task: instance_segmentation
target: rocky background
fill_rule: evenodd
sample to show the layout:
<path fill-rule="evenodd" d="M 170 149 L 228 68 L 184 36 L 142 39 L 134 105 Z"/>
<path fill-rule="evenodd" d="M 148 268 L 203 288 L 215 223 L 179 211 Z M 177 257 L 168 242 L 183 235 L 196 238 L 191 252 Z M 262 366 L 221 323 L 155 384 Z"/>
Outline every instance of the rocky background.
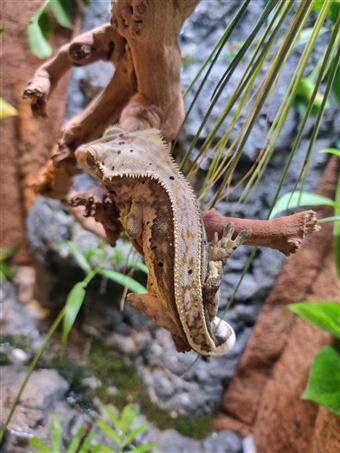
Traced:
<path fill-rule="evenodd" d="M 70 437 L 76 426 L 93 416 L 98 400 L 111 403 L 120 408 L 131 401 L 139 405 L 141 414 L 154 425 L 143 440 L 157 442 L 159 452 L 189 451 L 198 452 L 253 452 L 251 438 L 243 439 L 233 431 L 212 432 L 212 417 L 221 404 L 223 394 L 234 374 L 251 333 L 258 313 L 281 269 L 283 257 L 279 252 L 263 249 L 258 251 L 237 292 L 233 306 L 225 316 L 234 328 L 238 339 L 234 348 L 226 357 L 210 359 L 199 357 L 195 353 L 177 354 L 168 332 L 156 328 L 127 305 L 122 312 L 119 308 L 123 288 L 99 279 L 91 283 L 77 328 L 70 339 L 69 359 L 55 362 L 56 341 L 32 377 L 14 419 L 7 441 L 8 451 L 27 451 L 27 440 L 31 435 L 46 436 L 48 417 L 55 411 L 61 413 L 66 437 Z M 75 242 L 85 252 L 99 248 L 104 250 L 105 267 L 113 268 L 118 265 L 116 253 L 78 225 L 60 203 L 40 197 L 33 206 L 26 221 L 31 253 L 36 265 L 36 275 L 28 268 L 22 268 L 17 272 L 15 290 L 9 283 L 4 286 L 3 296 L 4 316 L 1 327 L 3 337 L 0 352 L 2 358 L 3 404 L 11 400 L 26 370 L 25 365 L 41 342 L 47 323 L 43 321 L 44 311 L 41 307 L 60 309 L 73 285 L 83 278 L 83 273 L 72 257 L 65 241 Z M 185 25 L 180 38 L 183 57 L 183 88 L 188 85 L 220 36 L 240 3 L 236 1 L 218 2 L 219 8 L 211 8 L 213 2 L 203 1 Z M 228 201 L 219 203 L 216 209 L 228 216 L 233 210 L 238 217 L 265 218 L 285 161 L 293 142 L 298 126 L 298 114 L 292 109 L 276 148 L 276 153 L 255 193 L 241 206 L 235 205 L 240 192 L 235 192 Z M 185 147 L 193 137 L 208 107 L 211 94 L 237 45 L 249 32 L 249 24 L 254 22 L 263 9 L 262 1 L 252 1 L 242 23 L 236 30 L 226 50 L 216 65 L 180 137 L 180 146 Z M 76 68 L 69 85 L 66 119 L 78 113 L 108 81 L 112 73 L 111 65 L 97 62 L 89 68 Z M 275 97 L 268 105 L 267 114 L 259 118 L 248 141 L 238 169 L 240 176 L 252 164 L 265 143 L 266 134 L 295 67 L 302 48 L 296 47 L 279 82 Z M 222 313 L 231 298 L 250 253 L 249 248 L 240 247 L 230 259 L 222 284 Z M 109 19 L 109 0 L 94 1 L 86 13 L 83 30 L 93 28 Z M 316 151 L 333 146 L 336 139 L 335 120 L 337 112 L 328 109 L 316 146 Z M 308 140 L 309 128 L 283 188 L 283 193 L 293 188 L 301 167 Z M 305 187 L 309 191 L 316 187 L 325 164 L 326 156 L 316 152 Z M 244 68 L 239 67 L 204 129 L 204 134 L 208 133 L 217 117 L 217 113 L 232 91 Z M 76 189 L 85 190 L 94 183 L 83 174 L 76 180 Z M 320 44 L 312 57 L 311 68 L 319 59 L 324 48 Z M 120 243 L 117 249 L 126 256 L 127 244 Z M 143 282 L 143 273 L 135 277 Z M 202 165 L 202 173 L 209 163 Z M 185 103 L 190 104 L 190 95 Z"/>

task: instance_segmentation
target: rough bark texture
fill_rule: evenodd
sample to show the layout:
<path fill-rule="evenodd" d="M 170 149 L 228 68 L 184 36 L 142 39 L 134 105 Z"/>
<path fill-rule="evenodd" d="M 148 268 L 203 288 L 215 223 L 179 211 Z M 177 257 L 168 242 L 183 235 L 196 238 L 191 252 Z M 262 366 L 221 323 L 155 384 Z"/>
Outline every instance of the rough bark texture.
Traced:
<path fill-rule="evenodd" d="M 58 136 L 62 119 L 64 114 L 67 78 L 63 81 L 57 89 L 50 105 L 50 117 L 46 120 L 37 122 L 33 119 L 28 103 L 21 100 L 21 94 L 25 84 L 40 61 L 33 56 L 28 47 L 26 36 L 26 27 L 30 17 L 34 14 L 41 4 L 41 0 L 2 0 L 1 5 L 1 25 L 7 31 L 1 35 L 1 43 L 2 61 L 7 63 L 2 66 L 1 89 L 1 95 L 18 109 L 19 116 L 6 119 L 1 121 L 1 139 L 0 156 L 1 168 L 0 191 L 1 203 L 0 246 L 10 246 L 19 241 L 22 246 L 16 258 L 18 263 L 27 261 L 24 245 L 25 240 L 24 223 L 24 216 L 35 196 L 29 184 L 33 176 L 35 176 L 48 157 L 51 149 Z M 57 47 L 70 38 L 69 31 L 63 35 L 59 32 L 53 39 L 53 45 Z"/>
<path fill-rule="evenodd" d="M 254 431 L 257 450 L 263 453 L 276 451 L 283 452 L 338 451 L 331 448 L 339 442 L 339 436 L 336 432 L 337 426 L 333 415 L 314 404 L 300 399 L 307 381 L 308 374 L 313 358 L 322 346 L 330 342 L 330 335 L 310 325 L 286 310 L 285 305 L 300 300 L 339 300 L 340 284 L 336 277 L 332 247 L 332 227 L 330 225 L 321 231 L 309 237 L 305 242 L 299 253 L 289 259 L 271 294 L 264 305 L 234 380 L 225 394 L 221 416 L 216 421 L 217 428 L 230 428 L 238 430 L 244 434 L 248 431 Z M 336 159 L 332 159 L 326 171 L 320 187 L 320 193 L 333 198 L 336 179 L 339 171 Z"/>

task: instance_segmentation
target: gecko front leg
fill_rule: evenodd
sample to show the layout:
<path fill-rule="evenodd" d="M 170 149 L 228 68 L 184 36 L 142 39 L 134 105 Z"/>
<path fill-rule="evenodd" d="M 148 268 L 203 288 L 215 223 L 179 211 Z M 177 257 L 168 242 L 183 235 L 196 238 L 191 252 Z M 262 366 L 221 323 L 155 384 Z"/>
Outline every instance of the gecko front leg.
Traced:
<path fill-rule="evenodd" d="M 205 306 L 212 325 L 213 332 L 215 337 L 218 342 L 226 340 L 224 338 L 229 332 L 227 326 L 222 332 L 222 321 L 216 317 L 220 299 L 220 288 L 223 272 L 223 268 L 229 258 L 238 246 L 244 244 L 249 237 L 250 233 L 246 230 L 241 231 L 233 240 L 234 228 L 233 223 L 228 223 L 223 231 L 221 239 L 218 238 L 218 233 L 216 232 L 212 241 L 208 247 L 208 272 L 203 287 Z"/>

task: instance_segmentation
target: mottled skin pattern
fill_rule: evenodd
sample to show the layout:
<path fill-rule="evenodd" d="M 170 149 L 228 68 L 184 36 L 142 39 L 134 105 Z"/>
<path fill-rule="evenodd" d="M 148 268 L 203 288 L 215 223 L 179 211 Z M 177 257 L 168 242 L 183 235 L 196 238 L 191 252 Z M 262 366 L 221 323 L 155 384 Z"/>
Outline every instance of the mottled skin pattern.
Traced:
<path fill-rule="evenodd" d="M 190 186 L 179 171 L 171 157 L 169 147 L 162 140 L 157 129 L 126 133 L 115 126 L 107 131 L 103 138 L 80 148 L 76 151 L 77 160 L 82 168 L 103 182 L 118 209 L 123 229 L 138 251 L 143 254 L 149 271 L 148 282 L 148 294 L 143 295 L 129 294 L 128 301 L 158 324 L 166 328 L 172 333 L 177 349 L 181 351 L 192 349 L 203 355 L 221 355 L 229 351 L 234 344 L 235 336 L 231 326 L 217 317 L 218 291 L 223 265 L 235 247 L 243 242 L 246 235 L 242 234 L 232 241 L 232 227 L 228 227 L 222 239 L 215 238 L 210 248 L 208 248 L 197 202 Z"/>

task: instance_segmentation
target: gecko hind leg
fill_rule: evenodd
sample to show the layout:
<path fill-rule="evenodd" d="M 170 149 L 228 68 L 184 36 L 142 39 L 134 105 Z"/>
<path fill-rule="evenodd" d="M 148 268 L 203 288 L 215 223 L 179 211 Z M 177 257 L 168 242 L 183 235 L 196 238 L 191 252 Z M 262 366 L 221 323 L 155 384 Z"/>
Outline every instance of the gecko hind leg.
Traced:
<path fill-rule="evenodd" d="M 205 306 L 212 323 L 217 314 L 220 298 L 220 291 L 219 291 L 223 273 L 223 268 L 229 258 L 235 249 L 246 241 L 250 234 L 247 230 L 242 230 L 233 240 L 232 238 L 234 234 L 234 227 L 232 223 L 228 223 L 224 229 L 221 239 L 218 238 L 218 234 L 217 231 L 214 235 L 213 241 L 209 244 L 209 253 L 208 272 L 203 287 Z"/>

